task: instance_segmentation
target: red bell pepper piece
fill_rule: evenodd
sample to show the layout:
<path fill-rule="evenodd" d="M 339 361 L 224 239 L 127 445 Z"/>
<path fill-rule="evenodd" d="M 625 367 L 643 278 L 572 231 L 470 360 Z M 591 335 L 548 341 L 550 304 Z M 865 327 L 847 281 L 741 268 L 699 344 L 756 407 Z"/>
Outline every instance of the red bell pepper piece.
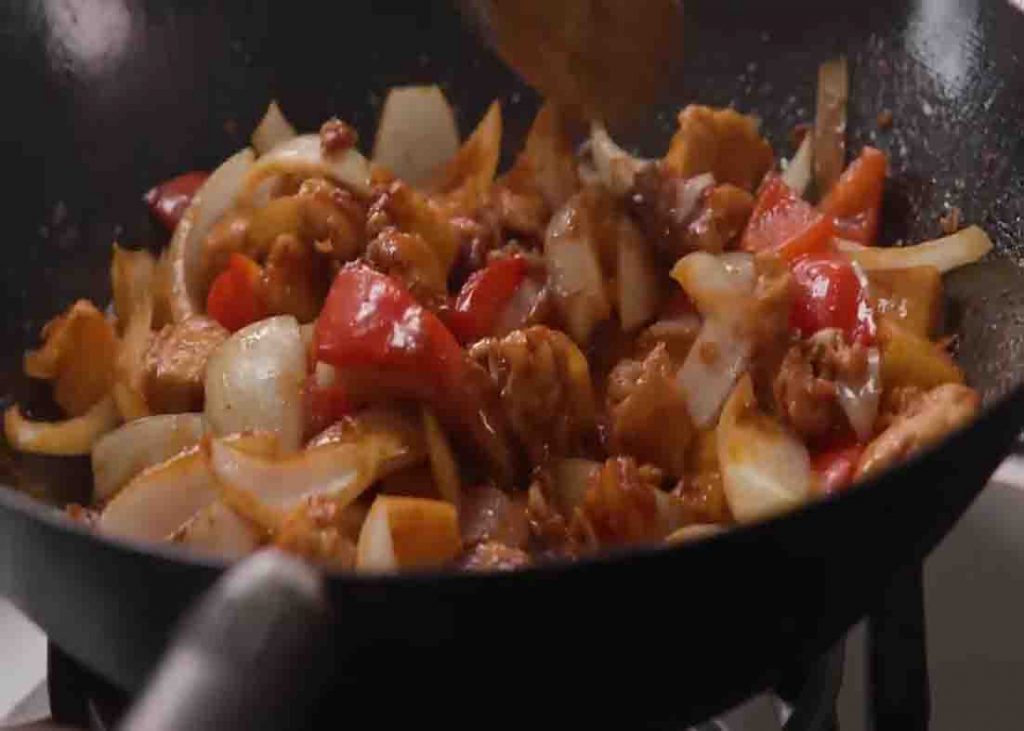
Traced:
<path fill-rule="evenodd" d="M 171 232 L 175 229 L 197 190 L 199 189 L 209 176 L 208 172 L 194 171 L 173 178 L 154 187 L 145 194 L 143 199 L 149 207 L 152 214 Z"/>
<path fill-rule="evenodd" d="M 852 162 L 829 193 L 818 207 L 821 212 L 836 219 L 836 232 L 842 238 L 870 245 L 875 243 L 878 232 L 878 221 L 882 205 L 882 191 L 885 186 L 885 177 L 889 167 L 889 161 L 884 152 L 873 147 L 865 147 L 858 158 Z"/>
<path fill-rule="evenodd" d="M 359 262 L 353 262 L 343 267 L 334 280 L 316 325 L 317 360 L 336 366 L 346 375 L 356 374 L 373 379 L 378 389 L 429 402 L 446 422 L 468 433 L 495 469 L 499 480 L 507 484 L 511 476 L 511 459 L 503 429 L 486 396 L 489 383 L 485 373 L 471 361 L 454 336 L 436 315 L 419 304 L 401 283 Z"/>
<path fill-rule="evenodd" d="M 492 334 L 499 317 L 516 293 L 527 274 L 527 263 L 523 257 L 514 256 L 492 261 L 484 268 L 474 272 L 464 284 L 451 311 L 447 315 L 447 323 L 461 343 L 470 343 Z"/>
<path fill-rule="evenodd" d="M 797 195 L 780 177 L 773 175 L 766 180 L 759 194 L 755 207 L 741 241 L 741 247 L 749 252 L 774 251 L 790 262 L 805 255 L 826 250 L 835 232 L 833 220 L 815 209 Z"/>
<path fill-rule="evenodd" d="M 875 341 L 875 324 L 873 314 L 860 278 L 850 262 L 839 254 L 828 252 L 804 257 L 794 262 L 791 268 L 794 284 L 794 296 L 790 313 L 790 325 L 799 332 L 802 337 L 808 337 L 823 329 L 838 328 L 846 334 L 848 342 L 859 342 L 869 345 Z"/>
<path fill-rule="evenodd" d="M 310 437 L 314 436 L 352 412 L 353 408 L 343 387 L 339 384 L 319 385 L 312 375 L 307 380 L 304 390 L 304 394 L 307 418 L 306 434 Z"/>
<path fill-rule="evenodd" d="M 229 259 L 228 267 L 215 278 L 208 293 L 206 306 L 207 314 L 232 332 L 266 317 L 268 313 L 259 295 L 259 286 L 263 270 L 256 262 L 238 253 L 232 253 Z"/>
<path fill-rule="evenodd" d="M 828 448 L 812 456 L 812 470 L 818 477 L 818 488 L 822 494 L 833 494 L 846 488 L 852 483 L 856 467 L 864 448 L 862 444 L 852 444 L 846 443 Z"/>

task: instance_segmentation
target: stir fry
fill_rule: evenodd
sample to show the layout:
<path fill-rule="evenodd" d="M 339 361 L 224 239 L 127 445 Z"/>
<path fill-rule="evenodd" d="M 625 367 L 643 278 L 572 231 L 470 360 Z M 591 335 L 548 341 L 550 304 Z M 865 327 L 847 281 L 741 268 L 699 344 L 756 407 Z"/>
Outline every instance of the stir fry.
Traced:
<path fill-rule="evenodd" d="M 992 243 L 975 226 L 917 246 L 876 247 L 888 161 L 883 151 L 866 146 L 845 166 L 845 65 L 823 67 L 817 121 L 788 164 L 779 164 L 756 119 L 732 109 L 687 106 L 663 158 L 642 160 L 622 150 L 599 123 L 577 129 L 552 103 L 542 106 L 512 167 L 499 173 L 503 112 L 494 101 L 467 139 L 460 141 L 452 111 L 439 87 L 396 87 L 386 99 L 370 160 L 351 126 L 332 118 L 315 134 L 298 134 L 273 103 L 246 147 L 209 174 L 190 172 L 154 188 L 144 199 L 172 237 L 160 256 L 113 245 L 110 308 L 80 299 L 43 328 L 41 346 L 24 357 L 27 376 L 48 381 L 66 421 L 32 421 L 15 405 L 4 414 L 5 437 L 17 451 L 92 456 L 94 503 L 74 513 L 102 534 L 175 543 L 235 558 L 270 544 L 333 568 L 378 572 L 437 566 L 498 571 L 620 546 L 697 540 L 733 526 L 767 519 L 855 485 L 934 443 L 972 418 L 980 403 L 940 337 L 944 272 L 984 257 Z"/>

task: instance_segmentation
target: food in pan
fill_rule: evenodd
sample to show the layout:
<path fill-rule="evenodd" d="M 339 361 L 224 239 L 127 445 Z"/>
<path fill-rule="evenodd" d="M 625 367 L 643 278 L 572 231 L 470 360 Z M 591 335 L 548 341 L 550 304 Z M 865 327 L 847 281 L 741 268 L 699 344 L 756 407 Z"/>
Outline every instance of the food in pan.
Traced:
<path fill-rule="evenodd" d="M 696 540 L 733 526 L 766 519 L 851 486 L 905 459 L 972 419 L 979 402 L 941 337 L 942 273 L 984 257 L 992 243 L 976 226 L 914 246 L 877 248 L 887 157 L 867 146 L 845 165 L 845 65 L 834 61 L 821 69 L 817 125 L 783 166 L 753 117 L 731 110 L 688 105 L 662 158 L 642 160 L 620 149 L 600 124 L 578 130 L 551 104 L 542 105 L 512 166 L 501 173 L 502 107 L 493 102 L 468 138 L 460 142 L 452 111 L 439 87 L 393 88 L 384 105 L 371 160 L 362 154 L 355 130 L 334 118 L 314 134 L 298 134 L 273 103 L 246 147 L 209 174 L 189 173 L 156 187 L 145 199 L 172 237 L 160 255 L 113 245 L 110 307 L 79 300 L 43 328 L 41 347 L 25 355 L 25 373 L 48 382 L 66 421 L 33 421 L 14 405 L 4 414 L 5 437 L 16 450 L 54 455 L 92 455 L 94 504 L 75 513 L 103 534 L 183 545 L 233 558 L 271 544 L 334 568 L 379 571 L 442 566 L 495 571 L 622 546 Z"/>

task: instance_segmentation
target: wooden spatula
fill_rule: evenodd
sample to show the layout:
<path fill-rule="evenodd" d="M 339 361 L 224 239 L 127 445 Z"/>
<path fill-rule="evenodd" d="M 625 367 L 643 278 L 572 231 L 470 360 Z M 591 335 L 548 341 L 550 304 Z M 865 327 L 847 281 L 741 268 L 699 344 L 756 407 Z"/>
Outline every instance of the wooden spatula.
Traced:
<path fill-rule="evenodd" d="M 622 120 L 638 115 L 654 100 L 665 85 L 682 54 L 682 0 L 460 0 L 461 7 L 506 62 L 543 94 L 591 119 Z"/>

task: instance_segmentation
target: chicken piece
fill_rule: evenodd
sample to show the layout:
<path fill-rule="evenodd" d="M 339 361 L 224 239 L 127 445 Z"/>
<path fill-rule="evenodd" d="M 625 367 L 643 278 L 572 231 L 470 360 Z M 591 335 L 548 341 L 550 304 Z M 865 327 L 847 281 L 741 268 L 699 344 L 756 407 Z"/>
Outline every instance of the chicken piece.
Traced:
<path fill-rule="evenodd" d="M 977 413 L 981 400 L 975 390 L 960 384 L 946 384 L 937 387 L 912 402 L 906 411 L 895 419 L 890 426 L 870 443 L 863 452 L 857 466 L 856 479 L 863 479 L 882 472 L 919 451 L 939 441 L 949 433 L 967 424 Z"/>
<path fill-rule="evenodd" d="M 637 173 L 629 200 L 643 232 L 665 259 L 673 261 L 695 249 L 718 253 L 730 247 L 742 232 L 753 210 L 754 200 L 751 194 L 732 184 L 705 187 L 707 183 L 677 175 L 663 164 L 654 163 L 645 166 Z"/>
<path fill-rule="evenodd" d="M 154 413 L 180 413 L 202 411 L 204 398 L 203 386 L 205 370 L 208 359 L 215 349 L 228 338 L 229 332 L 213 319 L 197 315 L 175 324 L 165 326 L 152 340 L 144 358 L 143 387 L 147 404 Z"/>
<path fill-rule="evenodd" d="M 27 376 L 53 381 L 53 396 L 57 404 L 71 417 L 82 416 L 108 393 L 114 381 L 114 357 L 117 347 L 117 340 L 113 327 L 104 315 L 88 300 L 78 300 L 62 314 L 47 323 L 42 330 L 44 344 L 40 349 L 26 353 L 23 361 Z"/>
<path fill-rule="evenodd" d="M 712 187 L 702 198 L 699 213 L 687 227 L 684 238 L 690 250 L 700 250 L 712 252 L 720 252 L 730 247 L 744 229 L 753 211 L 754 199 L 750 193 L 734 185 L 728 183 Z"/>
<path fill-rule="evenodd" d="M 477 544 L 470 549 L 460 562 L 460 568 L 469 571 L 508 571 L 523 568 L 530 564 L 530 556 L 521 549 L 509 546 L 497 541 L 486 541 Z"/>
<path fill-rule="evenodd" d="M 320 312 L 329 284 L 327 268 L 321 265 L 311 243 L 302 242 L 295 234 L 286 233 L 278 236 L 272 245 L 264 266 L 260 293 L 262 301 L 270 313 L 294 315 L 302 324 L 313 321 Z"/>
<path fill-rule="evenodd" d="M 909 410 L 918 399 L 922 398 L 926 392 L 915 386 L 897 386 L 884 389 L 879 407 L 879 412 L 875 427 L 876 431 L 880 433 L 889 427 L 897 419 Z"/>
<path fill-rule="evenodd" d="M 689 177 L 708 172 L 712 173 L 717 183 L 730 183 L 752 193 L 773 163 L 774 156 L 771 147 L 760 135 L 758 122 L 755 118 L 741 114 L 731 109 L 718 109 L 690 104 L 680 112 L 678 118 L 678 130 L 672 139 L 663 163 L 669 170 L 683 177 Z"/>
<path fill-rule="evenodd" d="M 662 476 L 660 470 L 647 465 L 639 466 L 631 457 L 614 457 L 607 460 L 595 474 L 584 495 L 580 516 L 602 546 L 631 544 L 657 541 L 664 537 L 664 525 L 659 516 L 656 492 L 659 488 Z"/>
<path fill-rule="evenodd" d="M 867 348 L 861 343 L 848 345 L 840 330 L 827 329 L 792 347 L 786 355 L 774 383 L 774 396 L 778 411 L 797 433 L 807 440 L 824 437 L 842 423 L 845 418 L 838 402 L 837 381 L 858 382 L 865 377 L 867 366 Z"/>
<path fill-rule="evenodd" d="M 366 514 L 365 506 L 357 504 L 341 509 L 334 500 L 315 496 L 287 516 L 274 539 L 274 545 L 281 549 L 318 563 L 326 564 L 334 568 L 349 569 L 355 565 L 356 550 L 355 546 L 360 527 Z"/>
<path fill-rule="evenodd" d="M 671 493 L 681 502 L 683 512 L 688 522 L 703 524 L 708 523 L 724 523 L 731 522 L 732 518 L 726 498 L 718 459 L 716 430 L 696 433 L 687 455 L 686 473 Z"/>
<path fill-rule="evenodd" d="M 532 464 L 544 464 L 549 458 L 579 453 L 594 437 L 596 428 L 593 392 L 587 361 L 576 345 L 561 332 L 539 325 L 514 331 L 502 338 L 486 338 L 476 343 L 469 352 L 471 358 L 485 368 L 498 388 L 503 412 Z"/>
<path fill-rule="evenodd" d="M 366 223 L 366 236 L 372 240 L 391 226 L 404 233 L 418 234 L 437 257 L 442 272 L 446 276 L 458 253 L 460 238 L 457 230 L 446 215 L 430 200 L 401 180 L 378 186 L 375 190 Z"/>
<path fill-rule="evenodd" d="M 435 310 L 446 301 L 446 277 L 437 256 L 419 234 L 402 232 L 390 226 L 373 239 L 367 248 L 366 259 L 374 268 L 401 281 L 420 303 Z"/>
<path fill-rule="evenodd" d="M 607 402 L 611 425 L 610 434 L 610 451 L 616 454 L 624 454 L 659 467 L 671 476 L 680 477 L 684 473 L 686 451 L 693 433 L 693 428 L 684 397 L 676 385 L 675 376 L 678 366 L 673 363 L 664 344 L 658 344 L 643 361 L 626 359 L 613 369 L 608 379 Z"/>
<path fill-rule="evenodd" d="M 367 214 L 365 204 L 361 202 L 349 191 L 323 178 L 311 178 L 302 182 L 296 197 L 303 203 L 303 229 L 305 234 L 315 242 L 317 251 L 341 262 L 352 260 L 362 251 L 366 244 L 365 229 Z"/>
<path fill-rule="evenodd" d="M 491 542 L 496 542 L 504 546 L 518 549 L 526 547 L 529 537 L 529 524 L 527 519 L 525 503 L 509 497 L 506 493 L 491 485 L 481 485 L 464 490 L 459 508 L 460 529 L 464 546 L 471 546 Z"/>
<path fill-rule="evenodd" d="M 584 515 L 581 506 L 574 507 L 569 515 L 563 514 L 556 497 L 551 475 L 544 467 L 534 471 L 533 480 L 527 492 L 526 512 L 531 534 L 530 549 L 532 555 L 551 558 L 574 559 L 589 551 L 596 551 L 599 547 L 598 540 L 589 521 Z"/>

